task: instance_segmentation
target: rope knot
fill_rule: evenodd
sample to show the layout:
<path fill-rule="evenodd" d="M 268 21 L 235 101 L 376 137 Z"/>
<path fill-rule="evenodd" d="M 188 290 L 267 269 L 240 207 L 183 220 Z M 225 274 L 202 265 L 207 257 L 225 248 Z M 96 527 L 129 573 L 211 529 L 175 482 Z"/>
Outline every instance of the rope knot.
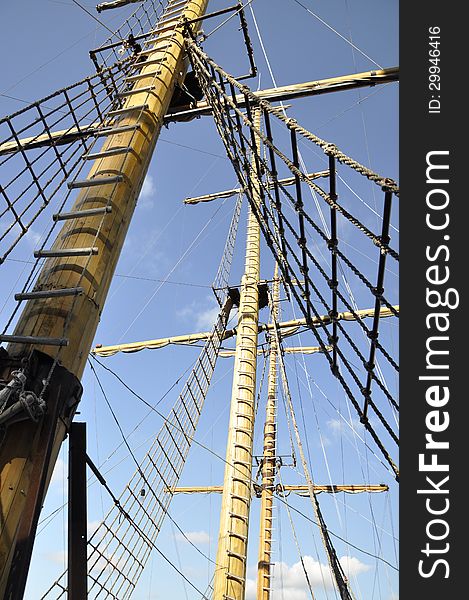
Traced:
<path fill-rule="evenodd" d="M 324 153 L 330 156 L 332 156 L 336 154 L 338 150 L 336 145 L 332 143 L 326 143 L 323 147 L 323 149 Z"/>

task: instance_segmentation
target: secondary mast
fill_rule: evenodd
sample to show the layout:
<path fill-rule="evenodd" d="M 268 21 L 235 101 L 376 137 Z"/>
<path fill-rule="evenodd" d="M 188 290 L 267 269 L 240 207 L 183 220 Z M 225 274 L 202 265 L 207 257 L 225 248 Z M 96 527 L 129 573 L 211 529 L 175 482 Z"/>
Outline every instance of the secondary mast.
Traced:
<path fill-rule="evenodd" d="M 262 460 L 262 483 L 260 517 L 260 526 L 257 579 L 257 600 L 269 600 L 271 589 L 271 565 L 273 518 L 273 502 L 276 472 L 277 412 L 277 364 L 278 346 L 276 336 L 271 334 L 270 342 L 269 365 L 267 398 L 266 413 L 264 429 L 264 444 Z M 278 323 L 280 282 L 277 263 L 274 274 L 272 297 L 272 324 Z"/>
<path fill-rule="evenodd" d="M 260 227 L 251 208 L 249 209 L 247 233 L 245 268 L 241 283 L 235 359 L 223 490 L 218 543 L 214 580 L 214 600 L 243 600 L 245 592 L 247 549 L 252 482 L 252 460 L 255 412 L 257 349 L 259 314 L 260 246 Z M 256 156 L 253 151 L 251 168 L 256 174 L 252 191 L 253 199 L 260 207 L 260 175 L 257 165 Z M 253 118 L 256 128 L 260 129 L 261 113 L 256 109 Z M 257 136 L 256 143 L 258 153 L 260 149 L 260 140 Z"/>

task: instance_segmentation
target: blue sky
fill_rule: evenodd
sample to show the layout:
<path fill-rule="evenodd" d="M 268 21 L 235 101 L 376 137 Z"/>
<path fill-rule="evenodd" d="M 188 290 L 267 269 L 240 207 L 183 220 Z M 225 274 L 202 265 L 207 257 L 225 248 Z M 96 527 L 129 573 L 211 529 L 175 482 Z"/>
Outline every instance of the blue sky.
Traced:
<path fill-rule="evenodd" d="M 234 204 L 233 199 L 194 206 L 183 206 L 185 197 L 236 187 L 236 177 L 209 116 L 189 123 L 173 124 L 162 132 L 116 272 L 95 341 L 104 345 L 210 329 L 216 305 L 210 288 L 219 263 Z M 387 483 L 392 489 L 387 495 L 319 497 L 330 530 L 394 565 L 397 530 L 397 487 L 391 474 L 376 457 L 376 447 L 361 445 L 362 430 L 322 356 L 287 358 L 287 372 L 301 418 L 301 431 L 307 430 L 312 473 L 317 483 Z M 398 2 L 362 0 L 301 1 L 303 7 L 293 0 L 253 0 L 252 8 L 277 85 L 307 81 L 398 64 Z M 19 0 L 0 6 L 2 70 L 0 108 L 3 116 L 93 72 L 87 52 L 107 37 L 108 32 L 70 0 Z M 398 179 L 397 129 L 398 125 L 397 84 L 292 101 L 287 113 L 297 121 L 380 174 Z M 135 470 L 120 438 L 93 375 L 87 369 L 79 418 L 88 422 L 88 451 L 95 463 L 101 465 L 111 488 L 118 494 Z M 150 402 L 155 403 L 196 358 L 198 349 L 179 347 L 102 359 Z M 64 562 L 66 511 L 58 510 L 55 517 L 40 523 L 26 597 L 35 600 L 61 572 Z M 218 526 L 219 495 L 175 497 L 170 514 L 197 546 L 214 559 Z M 197 440 L 224 456 L 231 383 L 231 359 L 220 359 L 197 433 Z M 398 596 L 396 571 L 382 562 L 338 541 L 337 556 L 348 556 L 356 598 L 395 600 Z M 136 456 L 142 458 L 162 420 L 152 414 L 134 429 L 148 411 L 98 366 L 97 370 Z M 275 600 L 299 600 L 308 597 L 286 511 L 279 505 L 275 537 L 282 547 L 273 558 L 278 564 L 275 582 L 283 581 L 284 593 L 274 593 Z M 149 562 L 134 598 L 159 599 L 171 596 L 175 600 L 199 597 L 156 554 Z M 202 590 L 211 578 L 210 564 L 181 538 L 168 521 L 156 544 Z M 208 39 L 204 49 L 235 76 L 247 71 L 241 37 L 233 21 Z M 336 598 L 327 581 L 324 587 L 317 566 L 326 562 L 316 528 L 295 512 L 292 519 L 319 598 Z M 39 225 L 3 267 L 2 324 L 13 307 L 10 291 L 18 291 L 25 276 L 25 263 L 42 234 Z M 192 448 L 180 485 L 221 485 L 224 465 L 198 447 Z M 379 211 L 382 199 L 356 178 L 341 170 L 345 180 L 339 190 L 368 226 L 376 228 L 376 216 L 358 197 Z M 43 511 L 43 519 L 66 502 L 66 450 L 65 442 Z M 253 89 L 274 86 L 249 7 L 246 12 L 260 76 L 249 83 Z M 345 248 L 371 278 L 376 268 L 352 228 L 340 225 Z M 112 505 L 109 496 L 92 478 L 89 493 L 90 531 Z M 237 284 L 243 268 L 245 209 L 242 214 L 231 284 Z M 258 505 L 254 499 L 248 572 L 251 581 L 255 576 Z M 323 153 L 299 146 L 309 170 L 325 169 Z M 397 264 L 390 263 L 387 277 L 389 298 L 398 304 Z M 111 30 L 123 20 L 129 9 L 104 12 L 99 17 Z M 397 328 L 393 319 L 383 322 L 383 334 L 397 356 Z M 279 408 L 279 454 L 290 454 L 285 421 Z M 271 279 L 274 268 L 272 258 L 263 246 L 262 278 Z M 292 496 L 287 501 L 312 517 L 309 500 Z M 283 482 L 298 483 L 302 476 L 293 468 L 282 469 Z M 163 413 L 169 410 L 177 395 L 177 389 L 158 406 Z M 263 407 L 261 403 L 255 453 L 260 454 Z M 282 301 L 283 319 L 300 314 Z M 396 376 L 384 371 L 388 387 L 396 393 Z M 314 344 L 312 335 L 286 344 Z M 370 300 L 357 289 L 357 303 Z M 210 2 L 211 11 L 230 3 Z M 397 206 L 391 223 L 398 230 Z M 82 4 L 92 11 L 95 3 L 83 0 Z M 250 580 L 246 600 L 254 598 Z M 219 21 L 204 25 L 206 33 Z M 269 320 L 264 308 L 260 320 Z M 352 323 L 349 332 L 358 333 Z"/>

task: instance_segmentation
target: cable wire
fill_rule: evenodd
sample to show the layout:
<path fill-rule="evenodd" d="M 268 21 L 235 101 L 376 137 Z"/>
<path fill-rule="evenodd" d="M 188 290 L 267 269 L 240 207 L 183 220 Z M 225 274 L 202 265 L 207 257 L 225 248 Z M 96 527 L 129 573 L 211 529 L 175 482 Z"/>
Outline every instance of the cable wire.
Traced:
<path fill-rule="evenodd" d="M 113 31 L 99 19 L 89 11 L 89 10 L 76 0 L 72 0 L 76 5 L 86 13 L 99 24 L 112 34 L 112 36 L 117 36 L 116 32 Z M 121 37 L 120 39 L 119 37 L 120 41 L 124 41 Z"/>
<path fill-rule="evenodd" d="M 89 365 L 97 381 L 107 405 L 116 424 L 122 437 L 124 443 L 137 467 L 139 474 L 153 495 L 165 514 L 176 527 L 187 542 L 196 549 L 198 553 L 211 562 L 216 565 L 217 563 L 214 561 L 195 545 L 187 536 L 182 529 L 170 514 L 168 510 L 163 507 L 158 497 L 154 491 L 152 486 L 143 472 L 142 472 L 140 464 L 129 444 L 121 426 L 105 392 L 102 384 L 90 360 L 88 359 Z"/>
<path fill-rule="evenodd" d="M 383 67 L 364 52 L 354 44 L 325 21 L 315 13 L 312 11 L 298 0 L 293 0 L 295 2 L 329 29 L 337 35 L 344 41 L 351 46 L 361 54 L 375 65 L 381 69 L 383 69 Z"/>
<path fill-rule="evenodd" d="M 176 430 L 180 430 L 177 426 L 169 422 L 166 416 L 156 409 L 134 390 L 129 386 L 111 369 L 102 365 L 107 370 L 123 384 L 128 391 L 157 414 L 170 426 Z M 236 469 L 236 465 L 226 460 L 226 458 L 216 452 L 208 446 L 193 438 L 192 442 L 199 447 L 203 449 L 216 458 L 225 464 L 232 466 Z M 349 543 L 350 546 L 366 555 L 376 558 L 376 556 L 368 551 L 353 544 L 352 544 L 339 535 L 328 529 L 329 534 L 334 537 L 345 543 Z M 319 527 L 319 523 L 298 509 L 290 505 L 290 508 L 305 518 L 305 519 Z M 387 564 L 395 570 L 399 569 L 381 557 L 379 557 L 379 560 Z M 287 504 L 287 501 L 283 498 L 279 496 L 278 498 L 282 503 Z M 255 479 L 251 478 L 252 483 L 255 483 Z"/>

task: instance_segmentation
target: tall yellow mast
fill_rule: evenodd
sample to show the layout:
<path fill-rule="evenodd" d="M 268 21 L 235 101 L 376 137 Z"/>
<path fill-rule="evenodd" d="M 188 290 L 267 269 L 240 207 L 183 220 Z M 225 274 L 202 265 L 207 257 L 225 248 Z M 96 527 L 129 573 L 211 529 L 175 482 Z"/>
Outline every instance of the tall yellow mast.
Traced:
<path fill-rule="evenodd" d="M 241 283 L 236 346 L 226 460 L 214 581 L 214 600 L 244 600 L 246 577 L 246 563 L 252 483 L 252 459 L 255 411 L 257 348 L 259 306 L 260 254 L 260 227 L 251 208 L 248 217 L 245 268 Z M 260 207 L 260 186 L 254 177 L 253 200 Z M 259 130 L 261 115 L 257 109 L 254 113 L 254 124 Z M 256 173 L 256 161 L 253 155 L 251 168 Z M 260 139 L 256 141 L 260 147 Z"/>
<path fill-rule="evenodd" d="M 154 33 L 155 42 L 145 53 L 146 59 L 140 72 L 128 81 L 133 86 L 122 95 L 123 107 L 114 113 L 116 133 L 108 136 L 93 163 L 86 180 L 72 183 L 73 187 L 82 188 L 72 209 L 73 218 L 66 220 L 50 251 L 40 256 L 48 257 L 38 279 L 34 291 L 58 290 L 57 296 L 29 299 L 15 329 L 16 340 L 31 335 L 36 341 L 34 348 L 54 360 L 58 349 L 50 346 L 50 340 L 68 339 L 67 345 L 60 348 L 60 364 L 76 381 L 75 388 L 83 372 L 113 275 L 160 130 L 171 100 L 176 82 L 185 73 L 186 67 L 182 27 L 177 26 L 185 19 L 195 19 L 204 15 L 208 0 L 188 0 L 184 3 L 170 1 Z M 34 528 L 32 524 L 42 503 L 56 458 L 67 429 L 67 420 L 60 411 L 53 417 L 55 410 L 46 392 L 47 415 L 41 422 L 22 421 L 8 427 L 0 456 L 0 597 L 5 597 L 5 590 L 14 588 L 22 574 L 11 575 L 11 565 L 20 570 L 26 568 L 25 547 L 33 545 L 29 539 Z M 30 344 L 14 343 L 9 346 L 10 357 L 29 357 L 32 348 Z M 56 404 L 63 409 L 73 393 L 69 385 L 58 388 L 62 399 Z M 75 295 L 59 295 L 62 290 L 77 290 Z M 44 438 L 50 440 L 48 452 L 43 451 Z M 38 378 L 44 376 L 44 370 L 38 369 Z M 46 344 L 37 343 L 44 337 Z M 109 212 L 104 219 L 100 213 Z"/>
<path fill-rule="evenodd" d="M 272 335 L 270 341 L 268 388 L 265 423 L 264 428 L 264 445 L 262 461 L 262 484 L 261 499 L 257 581 L 257 600 L 269 600 L 271 587 L 271 568 L 274 484 L 276 468 L 276 440 L 277 380 L 277 364 L 278 348 L 276 336 Z M 272 302 L 272 324 L 278 323 L 279 303 L 279 294 L 280 282 L 278 272 L 278 267 L 276 263 L 273 283 Z"/>

